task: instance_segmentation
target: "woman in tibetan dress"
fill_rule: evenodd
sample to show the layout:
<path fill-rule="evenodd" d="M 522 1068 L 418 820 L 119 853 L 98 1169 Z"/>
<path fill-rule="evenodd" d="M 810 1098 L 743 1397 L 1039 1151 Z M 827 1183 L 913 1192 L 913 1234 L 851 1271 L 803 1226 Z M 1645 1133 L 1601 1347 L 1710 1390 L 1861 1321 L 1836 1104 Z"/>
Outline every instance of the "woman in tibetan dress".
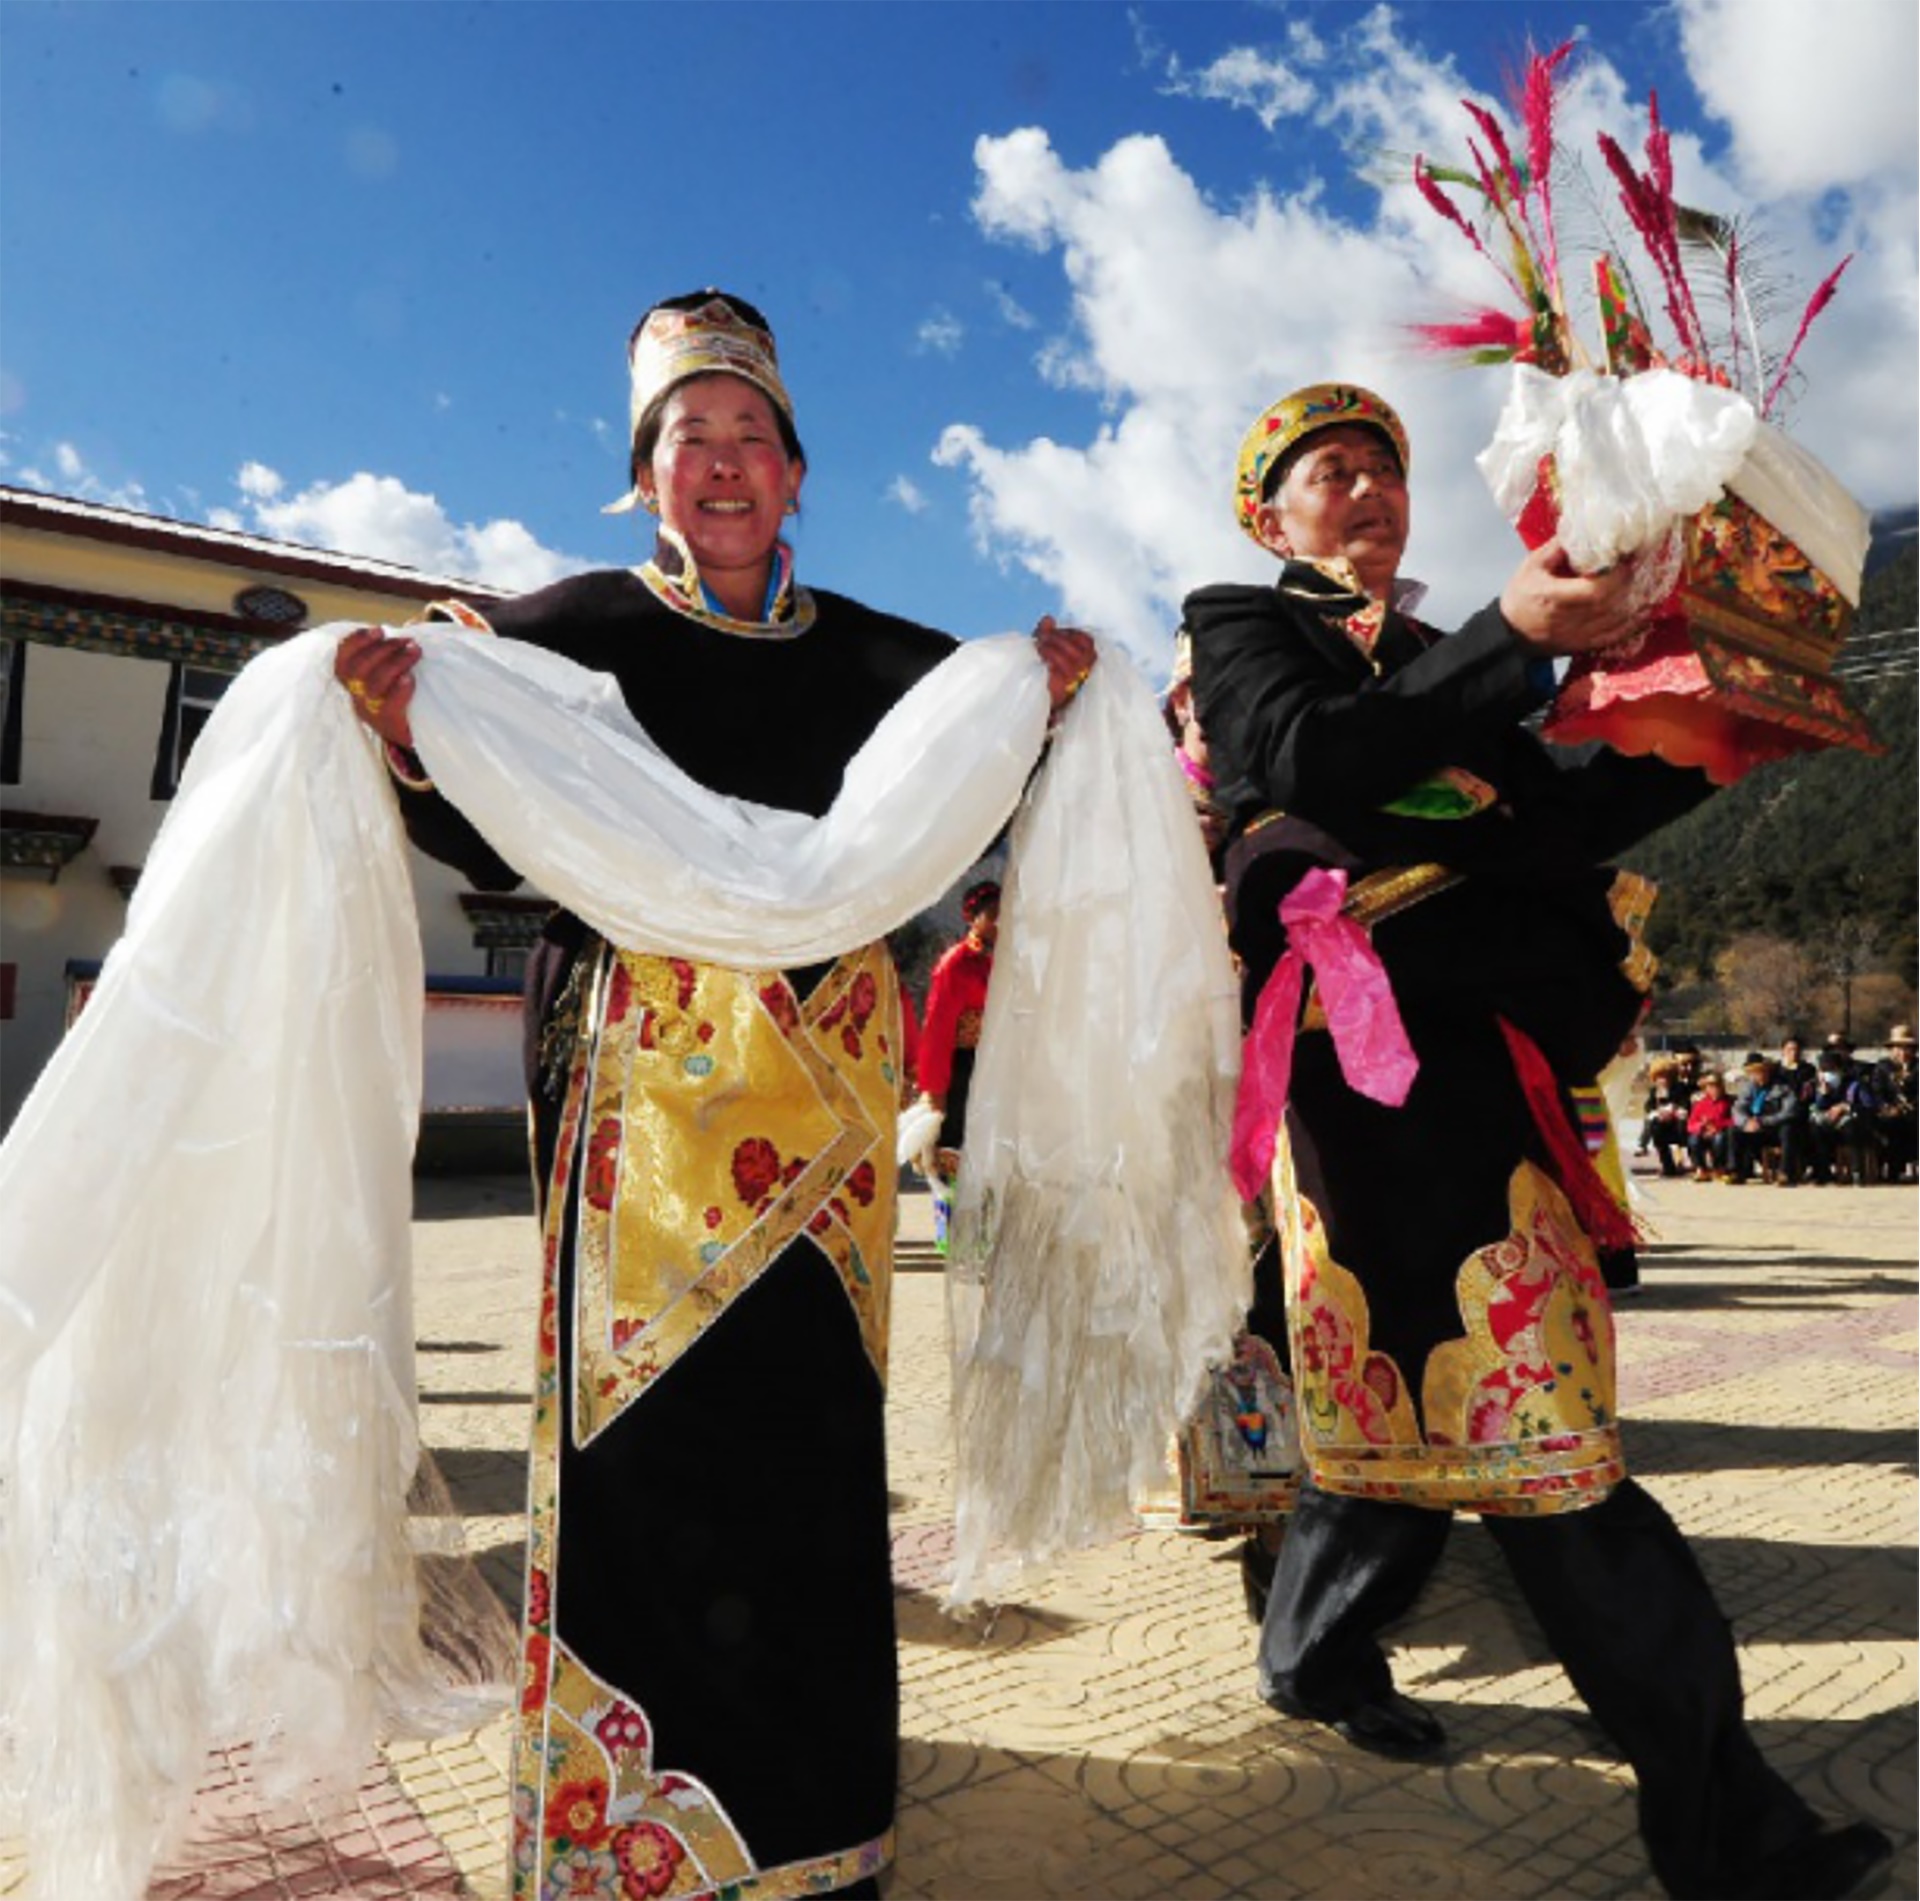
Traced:
<path fill-rule="evenodd" d="M 515 1896 L 864 1893 L 890 1856 L 897 1775 L 897 1690 L 883 1435 L 883 1402 L 903 1031 L 895 968 L 883 942 L 806 970 L 741 970 L 612 948 L 569 913 L 555 914 L 528 970 L 527 1056 L 544 1271 L 532 1443 L 524 1672 L 514 1772 Z M 829 809 L 848 763 L 893 704 L 952 649 L 949 637 L 797 583 L 779 526 L 795 509 L 805 466 L 765 320 L 741 301 L 707 291 L 656 306 L 631 341 L 634 503 L 660 515 L 656 552 L 639 570 L 588 573 L 486 610 L 491 628 L 609 675 L 651 738 L 699 785 L 741 800 L 817 815 Z M 404 750 L 409 643 L 370 635 L 343 642 L 337 668 L 406 784 L 419 776 Z M 402 795 L 413 839 L 487 888 L 515 879 L 451 806 L 417 783 Z M 1057 705 L 1091 663 L 1091 642 L 1044 622 L 1038 637 Z"/>

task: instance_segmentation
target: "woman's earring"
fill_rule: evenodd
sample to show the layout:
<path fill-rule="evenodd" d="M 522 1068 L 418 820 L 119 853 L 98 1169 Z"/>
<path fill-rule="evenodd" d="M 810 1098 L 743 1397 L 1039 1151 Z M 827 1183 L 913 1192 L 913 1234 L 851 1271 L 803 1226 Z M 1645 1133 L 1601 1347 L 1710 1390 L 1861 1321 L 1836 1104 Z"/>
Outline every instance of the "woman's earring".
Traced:
<path fill-rule="evenodd" d="M 640 498 L 642 505 L 648 513 L 657 516 L 659 512 L 659 503 L 656 495 L 642 493 Z"/>
<path fill-rule="evenodd" d="M 796 498 L 790 497 L 786 501 L 784 507 L 784 514 L 789 517 L 794 517 L 798 515 L 799 511 L 798 503 Z"/>

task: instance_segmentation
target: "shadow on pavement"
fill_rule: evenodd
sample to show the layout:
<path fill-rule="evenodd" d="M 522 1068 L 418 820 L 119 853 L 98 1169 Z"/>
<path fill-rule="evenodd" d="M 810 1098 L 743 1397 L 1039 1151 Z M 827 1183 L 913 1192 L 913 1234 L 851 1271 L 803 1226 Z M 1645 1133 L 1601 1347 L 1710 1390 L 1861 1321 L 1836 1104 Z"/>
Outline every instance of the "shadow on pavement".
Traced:
<path fill-rule="evenodd" d="M 1920 1469 L 1920 1449 L 1911 1433 L 1894 1430 L 1813 1426 L 1797 1423 L 1767 1426 L 1669 1418 L 1650 1419 L 1628 1416 L 1621 1426 L 1631 1466 L 1637 1472 L 1701 1472 L 1865 1465 L 1884 1466 L 1912 1473 Z"/>

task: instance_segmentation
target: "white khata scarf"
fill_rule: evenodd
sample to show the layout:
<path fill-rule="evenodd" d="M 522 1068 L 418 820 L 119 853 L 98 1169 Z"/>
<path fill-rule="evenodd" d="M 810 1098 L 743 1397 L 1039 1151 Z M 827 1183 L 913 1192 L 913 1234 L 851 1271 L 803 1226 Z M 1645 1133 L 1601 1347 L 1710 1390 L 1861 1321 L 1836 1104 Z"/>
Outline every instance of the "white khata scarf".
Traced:
<path fill-rule="evenodd" d="M 379 752 L 331 676 L 339 625 L 295 638 L 246 667 L 203 732 L 92 999 L 0 1147 L 0 1833 L 26 1833 L 39 1893 L 137 1898 L 214 1745 L 248 1741 L 267 1793 L 357 1777 L 381 1735 L 459 1731 L 485 1720 L 506 1655 L 482 1656 L 450 1686 L 431 1555 L 407 1503 L 418 1459 L 409 1256 L 410 1166 L 420 1096 L 422 963 L 402 826 Z M 1020 807 L 956 1221 L 957 1600 L 1004 1588 L 1029 1565 L 1115 1531 L 1246 1308 L 1245 1252 L 1224 1165 L 1238 1052 L 1235 989 L 1208 867 L 1154 702 L 1124 655 L 1110 646 L 1048 744 L 1045 672 L 1023 637 L 968 643 L 903 699 L 851 765 L 833 810 L 818 819 L 715 796 L 686 777 L 645 737 L 610 680 L 521 643 L 416 627 L 424 651 L 411 720 L 434 782 L 529 881 L 619 945 L 756 969 L 826 960 L 883 936 L 945 893 Z"/>

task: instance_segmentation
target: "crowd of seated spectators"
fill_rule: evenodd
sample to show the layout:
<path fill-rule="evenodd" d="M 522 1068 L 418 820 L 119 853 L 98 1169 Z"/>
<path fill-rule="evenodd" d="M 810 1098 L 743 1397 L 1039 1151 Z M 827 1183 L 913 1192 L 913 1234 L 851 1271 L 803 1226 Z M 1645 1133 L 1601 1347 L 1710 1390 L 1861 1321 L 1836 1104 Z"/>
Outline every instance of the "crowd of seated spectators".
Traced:
<path fill-rule="evenodd" d="M 1811 1061 L 1798 1035 L 1784 1037 L 1777 1057 L 1756 1050 L 1724 1071 L 1705 1065 L 1698 1049 L 1686 1044 L 1654 1058 L 1648 1066 L 1643 1118 L 1635 1153 L 1655 1156 L 1664 1177 L 1735 1183 L 1762 1181 L 1780 1185 L 1901 1182 L 1920 1176 L 1916 1139 L 1916 1046 L 1913 1026 L 1900 1023 L 1889 1033 L 1886 1054 L 1876 1061 L 1860 1058 L 1847 1037 L 1835 1032 Z"/>

